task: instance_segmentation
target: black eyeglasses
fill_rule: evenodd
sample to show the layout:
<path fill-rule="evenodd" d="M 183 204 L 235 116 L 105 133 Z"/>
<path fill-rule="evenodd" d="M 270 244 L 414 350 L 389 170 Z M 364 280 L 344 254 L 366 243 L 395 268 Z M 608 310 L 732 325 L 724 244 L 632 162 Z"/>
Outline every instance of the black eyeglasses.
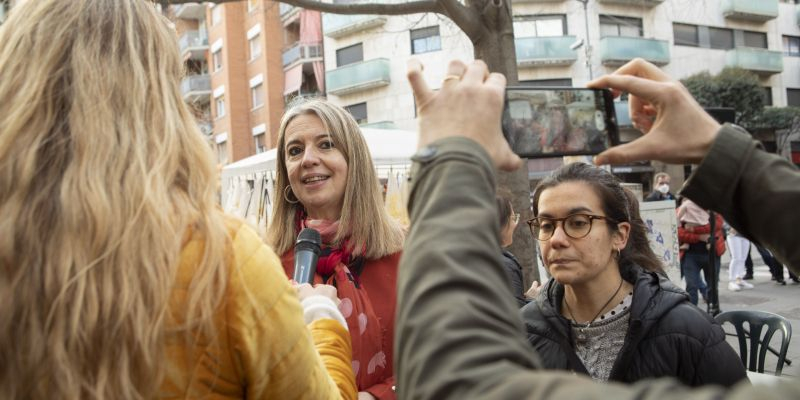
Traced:
<path fill-rule="evenodd" d="M 561 218 L 539 217 L 527 220 L 532 236 L 540 241 L 547 241 L 552 237 L 560 221 L 567 236 L 576 239 L 582 238 L 590 234 L 593 220 L 605 220 L 610 223 L 616 224 L 619 222 L 604 216 L 585 214 L 574 214 Z"/>

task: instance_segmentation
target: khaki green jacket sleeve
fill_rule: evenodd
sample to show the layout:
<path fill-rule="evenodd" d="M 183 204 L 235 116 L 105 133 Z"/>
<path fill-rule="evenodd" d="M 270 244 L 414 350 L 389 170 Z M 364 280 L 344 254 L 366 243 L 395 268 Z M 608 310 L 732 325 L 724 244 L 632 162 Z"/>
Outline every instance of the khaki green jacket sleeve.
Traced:
<path fill-rule="evenodd" d="M 529 399 L 545 400 L 584 399 L 673 399 L 677 400 L 734 399 L 775 399 L 800 398 L 800 383 L 768 389 L 750 387 L 748 382 L 727 393 L 720 386 L 693 391 L 683 388 L 675 381 L 666 379 L 629 386 L 596 383 L 586 378 L 565 373 L 538 371 L 537 355 L 525 340 L 522 322 L 512 298 L 508 296 L 499 251 L 499 227 L 494 208 L 494 175 L 490 158 L 478 144 L 463 138 L 447 138 L 423 149 L 415 155 L 412 190 L 409 202 L 411 226 L 400 266 L 395 351 L 395 369 L 398 380 L 398 396 L 402 399 Z"/>
<path fill-rule="evenodd" d="M 800 226 L 800 171 L 786 159 L 763 151 L 760 146 L 745 130 L 726 123 L 721 130 L 707 155 L 688 180 L 681 193 L 703 207 L 718 211 L 732 227 L 752 240 L 766 246 L 781 261 L 796 273 L 800 273 L 800 247 L 797 240 L 797 232 Z"/>

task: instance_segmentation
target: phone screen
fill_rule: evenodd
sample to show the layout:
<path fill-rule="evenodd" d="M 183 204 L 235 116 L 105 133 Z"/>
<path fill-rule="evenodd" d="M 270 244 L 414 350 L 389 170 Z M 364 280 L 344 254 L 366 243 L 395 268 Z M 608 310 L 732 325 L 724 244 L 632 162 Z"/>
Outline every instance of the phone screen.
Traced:
<path fill-rule="evenodd" d="M 610 91 L 601 89 L 553 88 L 537 88 L 511 87 L 506 89 L 506 96 L 502 122 L 503 132 L 513 151 L 521 157 L 532 158 L 555 157 L 569 155 L 590 155 L 597 154 L 620 142 L 614 113 L 613 98 Z"/>

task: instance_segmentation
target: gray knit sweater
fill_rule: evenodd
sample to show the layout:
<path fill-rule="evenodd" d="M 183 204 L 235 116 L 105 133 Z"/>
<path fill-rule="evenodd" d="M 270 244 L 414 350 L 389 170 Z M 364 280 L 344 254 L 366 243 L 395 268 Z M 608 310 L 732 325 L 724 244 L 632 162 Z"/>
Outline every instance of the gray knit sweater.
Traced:
<path fill-rule="evenodd" d="M 587 327 L 583 324 L 577 324 L 573 321 L 571 326 L 573 335 L 575 352 L 587 369 L 593 379 L 597 381 L 608 381 L 611 371 L 623 345 L 629 324 L 630 316 L 630 307 L 609 317 L 605 315 L 603 320 L 594 323 Z"/>

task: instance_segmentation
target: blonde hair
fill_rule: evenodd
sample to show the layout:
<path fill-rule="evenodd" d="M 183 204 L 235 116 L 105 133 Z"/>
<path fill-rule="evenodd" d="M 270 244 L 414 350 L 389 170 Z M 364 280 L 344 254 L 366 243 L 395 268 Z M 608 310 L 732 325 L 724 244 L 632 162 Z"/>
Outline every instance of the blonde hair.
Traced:
<path fill-rule="evenodd" d="M 338 150 L 342 153 L 347 163 L 347 180 L 340 219 L 340 226 L 335 239 L 338 244 L 347 238 L 352 254 L 363 255 L 369 259 L 378 258 L 398 251 L 402 248 L 403 234 L 401 227 L 385 210 L 378 180 L 368 147 L 357 123 L 347 111 L 322 99 L 301 99 L 291 105 L 281 120 L 277 144 L 277 168 L 275 204 L 271 222 L 267 232 L 267 241 L 274 246 L 278 254 L 283 254 L 294 246 L 297 233 L 295 226 L 296 212 L 304 206 L 300 203 L 290 204 L 283 195 L 283 191 L 289 184 L 286 165 L 285 142 L 286 128 L 293 119 L 300 115 L 315 115 L 319 117 Z"/>
<path fill-rule="evenodd" d="M 0 398 L 98 398 L 133 399 L 155 397 L 164 373 L 166 327 L 177 318 L 189 320 L 183 328 L 214 334 L 210 319 L 221 301 L 227 278 L 223 264 L 227 235 L 221 213 L 215 210 L 215 170 L 212 154 L 181 97 L 178 83 L 183 71 L 175 34 L 151 4 L 142 0 L 37 0 L 20 2 L 0 29 L 0 180 L 0 362 Z M 187 295 L 188 310 L 179 310 L 174 320 L 168 308 L 182 245 L 190 232 L 205 239 L 204 253 Z"/>

